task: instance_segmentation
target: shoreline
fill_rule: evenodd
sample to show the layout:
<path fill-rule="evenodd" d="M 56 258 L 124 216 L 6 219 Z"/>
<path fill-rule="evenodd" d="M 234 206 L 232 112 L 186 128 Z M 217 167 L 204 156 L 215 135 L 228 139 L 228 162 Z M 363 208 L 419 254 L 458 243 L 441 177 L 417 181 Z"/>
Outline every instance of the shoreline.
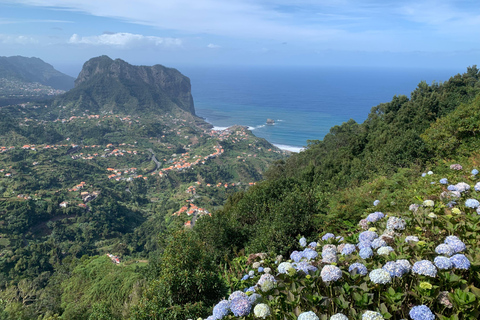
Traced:
<path fill-rule="evenodd" d="M 271 144 L 278 148 L 282 150 L 291 152 L 298 153 L 304 150 L 304 147 L 300 147 L 282 144 L 271 143 L 270 141 L 269 141 Z M 212 130 L 218 131 L 222 131 L 227 129 L 231 127 L 227 127 L 213 126 Z M 251 127 L 249 125 L 248 129 L 251 131 L 252 131 Z M 208 122 L 207 120 L 204 121 Z M 252 134 L 254 134 L 253 131 Z"/>

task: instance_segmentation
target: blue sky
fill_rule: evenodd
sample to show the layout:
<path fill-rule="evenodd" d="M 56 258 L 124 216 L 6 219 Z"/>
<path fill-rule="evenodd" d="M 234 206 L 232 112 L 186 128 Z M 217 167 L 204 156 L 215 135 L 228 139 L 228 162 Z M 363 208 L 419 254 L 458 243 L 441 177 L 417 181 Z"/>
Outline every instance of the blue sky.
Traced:
<path fill-rule="evenodd" d="M 430 0 L 195 0 L 0 0 L 0 56 L 18 55 L 39 57 L 62 71 L 75 75 L 88 58 L 104 54 L 136 64 L 161 64 L 174 67 L 189 65 L 281 65 L 406 67 L 425 68 L 464 68 L 477 63 L 480 56 L 480 8 L 478 1 Z"/>

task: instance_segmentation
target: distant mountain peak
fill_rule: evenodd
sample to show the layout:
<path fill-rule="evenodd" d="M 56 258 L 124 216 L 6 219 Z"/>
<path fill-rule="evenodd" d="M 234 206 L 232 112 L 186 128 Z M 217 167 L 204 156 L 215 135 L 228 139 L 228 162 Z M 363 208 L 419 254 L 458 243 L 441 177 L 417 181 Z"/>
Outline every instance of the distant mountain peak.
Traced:
<path fill-rule="evenodd" d="M 148 66 L 134 66 L 120 59 L 114 59 L 104 55 L 90 59 L 85 63 L 78 77 L 75 81 L 75 88 L 63 95 L 58 102 L 62 105 L 71 106 L 80 111 L 87 109 L 91 111 L 134 114 L 161 113 L 167 111 L 184 111 L 195 114 L 190 82 L 189 78 L 181 74 L 178 70 L 160 65 Z"/>

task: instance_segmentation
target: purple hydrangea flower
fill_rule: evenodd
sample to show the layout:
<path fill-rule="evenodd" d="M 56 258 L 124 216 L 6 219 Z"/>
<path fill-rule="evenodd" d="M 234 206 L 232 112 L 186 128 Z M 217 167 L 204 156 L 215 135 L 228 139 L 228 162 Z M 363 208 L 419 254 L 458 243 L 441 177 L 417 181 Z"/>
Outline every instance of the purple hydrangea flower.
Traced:
<path fill-rule="evenodd" d="M 362 241 L 357 244 L 358 249 L 369 248 L 373 247 L 372 246 L 372 242 L 367 240 L 363 241 Z"/>
<path fill-rule="evenodd" d="M 454 185 L 449 185 L 447 188 L 447 190 L 452 191 L 457 191 L 456 186 Z"/>
<path fill-rule="evenodd" d="M 448 184 L 448 182 L 447 178 L 442 178 L 442 180 L 441 178 L 439 182 L 442 184 Z"/>
<path fill-rule="evenodd" d="M 412 266 L 411 265 L 409 261 L 405 259 L 398 259 L 400 260 L 395 261 L 399 264 L 404 268 L 405 272 L 406 273 L 410 272 Z"/>
<path fill-rule="evenodd" d="M 252 305 L 248 297 L 239 297 L 232 299 L 230 302 L 230 308 L 235 317 L 240 317 L 246 316 L 250 313 L 252 306 Z"/>
<path fill-rule="evenodd" d="M 342 278 L 342 273 L 341 269 L 336 266 L 332 265 L 326 265 L 322 268 L 321 273 L 321 277 L 324 282 L 336 281 Z"/>
<path fill-rule="evenodd" d="M 296 262 L 300 262 L 300 261 L 303 257 L 303 252 L 300 252 L 295 250 L 295 251 L 292 252 L 290 256 L 291 259 Z"/>

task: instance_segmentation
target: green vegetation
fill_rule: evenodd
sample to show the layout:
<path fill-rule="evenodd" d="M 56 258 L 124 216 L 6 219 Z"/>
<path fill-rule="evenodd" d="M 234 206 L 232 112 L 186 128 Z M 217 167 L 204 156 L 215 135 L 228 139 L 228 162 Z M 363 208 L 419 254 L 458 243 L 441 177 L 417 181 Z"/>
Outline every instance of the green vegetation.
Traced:
<path fill-rule="evenodd" d="M 441 319 L 471 319 L 479 316 L 480 288 L 479 216 L 467 199 L 479 199 L 477 174 L 473 171 L 480 163 L 477 138 L 480 91 L 479 70 L 471 66 L 465 74 L 455 76 L 445 83 L 420 83 L 409 98 L 401 96 L 373 108 L 366 121 L 361 124 L 351 121 L 334 127 L 322 141 L 310 141 L 306 151 L 288 157 L 241 126 L 221 132 L 214 132 L 202 121 L 178 106 L 158 113 L 127 113 L 152 93 L 144 86 L 128 96 L 119 90 L 110 101 L 100 93 L 110 86 L 124 89 L 123 76 L 109 83 L 99 75 L 85 74 L 83 85 L 66 100 L 39 108 L 36 103 L 2 108 L 0 158 L 0 319 L 195 319 L 212 315 L 214 305 L 238 290 L 256 291 L 271 314 L 265 319 L 297 319 L 301 313 L 311 311 L 324 320 L 341 311 L 351 319 L 360 319 L 366 310 L 379 312 L 384 319 L 405 319 L 413 306 L 426 305 Z M 364 264 L 369 272 L 393 261 L 405 259 L 411 264 L 424 259 L 431 261 L 437 256 L 436 249 L 450 235 L 457 235 L 466 247 L 457 253 L 464 254 L 471 264 L 468 268 L 438 269 L 436 277 L 407 273 L 384 284 L 375 284 L 370 276 L 350 273 L 348 268 L 355 262 Z M 379 234 L 394 251 L 385 255 L 376 253 L 370 258 L 356 252 L 341 256 L 342 243 L 357 244 L 363 236 L 358 233 L 369 228 Z M 295 260 L 306 245 L 297 241 L 302 237 L 319 244 L 310 250 L 311 261 L 282 270 L 289 258 Z M 451 185 L 462 181 L 470 186 L 470 191 L 457 194 L 449 191 L 440 178 L 446 178 Z M 321 270 L 333 264 L 340 269 L 341 279 L 327 281 Z M 374 222 L 363 220 L 375 210 L 389 216 Z M 270 283 L 257 284 L 264 271 L 270 267 Z M 107 56 L 92 61 L 102 66 L 114 63 Z M 233 303 L 229 306 L 227 318 L 238 318 L 231 312 L 241 313 Z M 388 220 L 396 216 L 404 227 L 395 229 Z M 321 240 L 329 232 L 345 237 Z M 80 101 L 96 107 L 83 112 Z M 420 242 L 405 242 L 406 236 L 417 236 Z M 254 319 L 253 308 L 242 317 Z"/>

